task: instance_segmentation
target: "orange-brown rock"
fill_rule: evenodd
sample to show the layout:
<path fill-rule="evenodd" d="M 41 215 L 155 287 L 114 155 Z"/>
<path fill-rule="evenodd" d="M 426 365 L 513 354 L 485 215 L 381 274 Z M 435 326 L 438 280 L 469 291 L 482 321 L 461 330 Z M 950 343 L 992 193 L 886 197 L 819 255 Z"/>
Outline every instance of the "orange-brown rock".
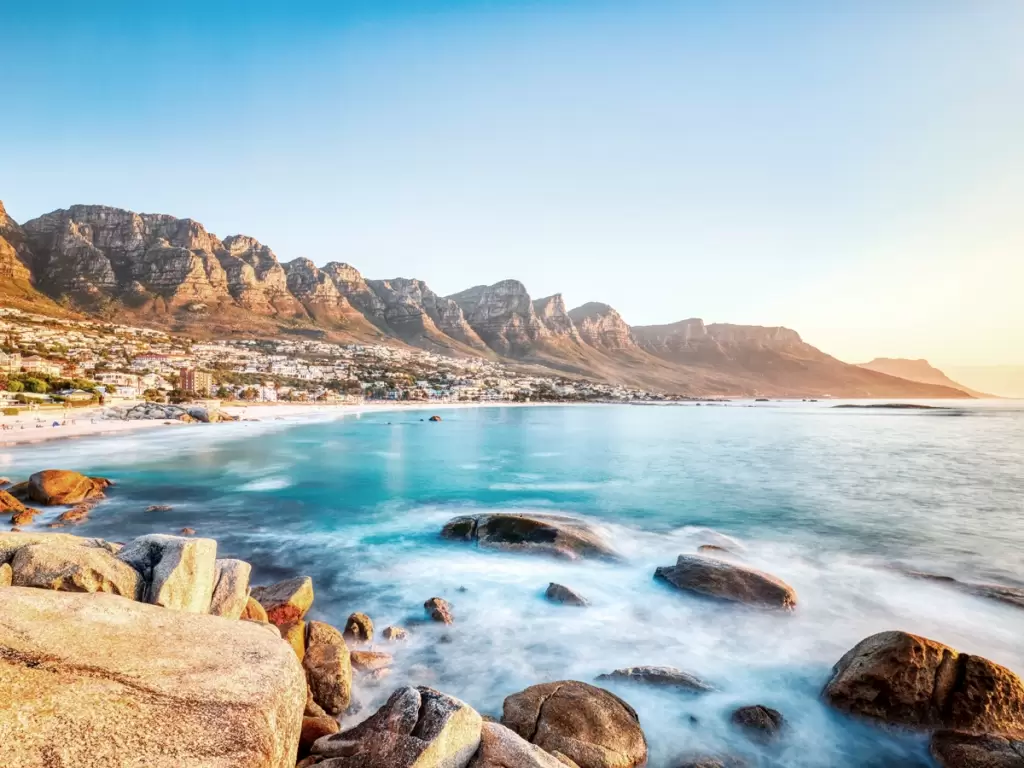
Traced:
<path fill-rule="evenodd" d="M 559 751 L 582 768 L 633 768 L 644 764 L 647 759 L 647 744 L 636 713 L 626 702 L 606 690 L 578 681 L 560 681 L 532 686 L 505 699 L 501 723 L 525 739 L 549 752 Z"/>
<path fill-rule="evenodd" d="M 874 720 L 915 729 L 950 729 L 973 733 L 1024 734 L 1024 684 L 1013 672 L 983 657 L 966 654 L 930 639 L 899 631 L 888 631 L 868 637 L 845 654 L 835 666 L 823 693 L 825 700 L 839 710 Z"/>
<path fill-rule="evenodd" d="M 402 627 L 396 626 L 387 626 L 382 632 L 382 637 L 386 640 L 393 642 L 398 642 L 406 640 L 408 637 L 408 631 Z"/>
<path fill-rule="evenodd" d="M 266 611 L 260 603 L 250 596 L 247 600 L 245 607 L 242 612 L 240 619 L 245 619 L 265 623 L 269 622 Z"/>
<path fill-rule="evenodd" d="M 940 731 L 933 736 L 930 746 L 930 750 L 938 765 L 944 768 L 1024 768 L 1024 740 L 989 734 L 977 735 L 951 731 Z"/>
<path fill-rule="evenodd" d="M 340 729 L 339 723 L 335 718 L 328 716 L 317 717 L 303 716 L 298 753 L 301 757 L 307 756 L 314 742 L 321 737 L 337 733 Z"/>
<path fill-rule="evenodd" d="M 331 715 L 340 715 L 351 703 L 352 672 L 350 654 L 342 634 L 335 628 L 320 621 L 310 621 L 307 625 L 305 655 L 302 661 L 310 691 L 315 702 Z"/>
<path fill-rule="evenodd" d="M 291 646 L 300 662 L 302 661 L 305 655 L 305 643 L 306 623 L 300 620 L 295 622 L 279 625 L 278 628 L 282 638 Z"/>
<path fill-rule="evenodd" d="M 40 511 L 32 508 L 25 507 L 21 510 L 16 512 L 12 515 L 11 521 L 14 526 L 22 526 L 32 524 L 34 517 L 40 513 Z"/>
<path fill-rule="evenodd" d="M 480 747 L 468 768 L 563 768 L 568 764 L 538 747 L 530 743 L 508 728 L 498 723 L 484 722 L 481 729 Z"/>
<path fill-rule="evenodd" d="M 94 498 L 101 498 L 105 489 L 111 485 L 110 481 L 104 478 L 91 478 L 74 471 L 50 469 L 35 473 L 28 479 L 27 494 L 31 500 L 47 506 L 76 504 Z"/>
<path fill-rule="evenodd" d="M 343 633 L 346 640 L 355 644 L 367 643 L 372 642 L 374 634 L 374 626 L 372 621 L 369 616 L 363 613 L 356 612 L 350 615 L 346 623 Z"/>
<path fill-rule="evenodd" d="M 390 654 L 382 652 L 366 651 L 351 651 L 350 656 L 353 669 L 364 673 L 375 672 L 389 667 L 393 662 L 393 658 Z"/>
<path fill-rule="evenodd" d="M 9 493 L 5 491 L 0 491 L 0 513 L 14 513 L 19 512 L 25 509 L 24 505 L 17 499 Z"/>
<path fill-rule="evenodd" d="M 797 598 L 795 590 L 787 584 L 771 574 L 704 555 L 680 555 L 675 566 L 658 567 L 653 578 L 666 582 L 677 589 L 713 599 L 741 603 L 763 608 L 791 610 L 796 606 Z"/>
<path fill-rule="evenodd" d="M 276 626 L 303 619 L 314 601 L 313 581 L 308 577 L 298 577 L 267 586 L 252 587 L 251 596 L 259 602 L 266 611 L 268 620 Z"/>
<path fill-rule="evenodd" d="M 87 504 L 79 504 L 62 513 L 57 519 L 57 523 L 74 524 L 81 523 L 87 519 L 92 507 Z"/>
<path fill-rule="evenodd" d="M 449 625 L 453 624 L 454 620 L 450 604 L 444 599 L 438 597 L 434 597 L 427 600 L 424 604 L 425 610 L 433 621 Z"/>

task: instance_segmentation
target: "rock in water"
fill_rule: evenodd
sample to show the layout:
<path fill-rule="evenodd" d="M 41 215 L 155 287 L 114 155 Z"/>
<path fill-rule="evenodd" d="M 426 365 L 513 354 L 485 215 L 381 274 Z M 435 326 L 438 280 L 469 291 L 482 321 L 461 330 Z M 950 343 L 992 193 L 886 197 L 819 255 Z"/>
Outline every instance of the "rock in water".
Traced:
<path fill-rule="evenodd" d="M 618 681 L 640 683 L 648 685 L 683 689 L 695 692 L 709 692 L 715 690 L 712 686 L 706 683 L 695 676 L 673 667 L 663 666 L 640 666 L 615 670 L 610 673 L 599 675 L 597 679 L 601 681 Z"/>
<path fill-rule="evenodd" d="M 366 614 L 357 612 L 350 615 L 346 623 L 343 634 L 346 640 L 357 644 L 372 642 L 374 634 L 374 628 L 372 620 Z"/>
<path fill-rule="evenodd" d="M 398 626 L 388 626 L 383 630 L 382 635 L 383 638 L 391 642 L 398 642 L 405 641 L 408 637 L 408 633 L 406 629 Z"/>
<path fill-rule="evenodd" d="M 480 547 L 545 554 L 572 559 L 588 557 L 615 557 L 616 553 L 600 534 L 582 521 L 574 518 L 555 515 L 526 515 L 499 513 L 457 517 L 448 522 L 442 530 L 442 537 L 455 540 L 476 541 Z"/>
<path fill-rule="evenodd" d="M 252 589 L 251 596 L 263 606 L 271 623 L 278 624 L 293 622 L 304 618 L 314 599 L 314 595 L 312 579 L 308 577 L 298 577 L 267 586 L 259 586 Z"/>
<path fill-rule="evenodd" d="M 466 768 L 480 745 L 482 720 L 477 712 L 462 701 L 427 687 L 405 687 L 395 691 L 384 705 L 364 722 L 347 731 L 320 739 L 313 746 L 312 753 L 335 758 L 327 764 L 334 768 Z"/>
<path fill-rule="evenodd" d="M 470 768 L 565 768 L 565 764 L 540 748 L 530 743 L 508 728 L 497 723 L 484 722 L 481 731 L 481 738 L 479 750 L 470 764 Z"/>
<path fill-rule="evenodd" d="M 5 491 L 0 491 L 0 513 L 15 513 L 24 511 L 25 507 L 21 502 L 9 493 Z"/>
<path fill-rule="evenodd" d="M 247 605 L 249 598 L 249 582 L 251 571 L 251 565 L 245 561 L 234 559 L 217 559 L 215 563 L 215 584 L 211 601 L 210 613 L 232 619 L 237 619 L 241 617 Z"/>
<path fill-rule="evenodd" d="M 120 551 L 116 557 L 131 565 L 142 574 L 147 583 L 146 602 L 168 608 L 195 613 L 209 613 L 215 585 L 217 542 L 211 539 L 191 538 L 159 534 L 151 534 L 136 538 Z"/>
<path fill-rule="evenodd" d="M 450 604 L 444 599 L 437 597 L 433 597 L 424 602 L 424 608 L 433 621 L 449 625 L 455 624 Z"/>
<path fill-rule="evenodd" d="M 286 646 L 259 626 L 202 615 L 183 614 L 105 594 L 75 594 L 13 588 L 0 590 L 0 684 L 7 706 L 0 707 L 0 733 L 4 734 L 2 765 L 14 768 L 49 768 L 53 766 L 144 766 L 154 768 L 292 768 L 301 726 L 306 687 L 299 664 Z"/>
<path fill-rule="evenodd" d="M 647 758 L 647 745 L 635 711 L 624 701 L 603 689 L 577 681 L 562 681 L 535 685 L 505 699 L 501 723 L 529 741 L 548 752 L 559 751 L 583 768 L 633 768 L 644 764 Z"/>
<path fill-rule="evenodd" d="M 143 592 L 144 582 L 138 571 L 105 549 L 58 541 L 26 545 L 18 549 L 12 561 L 13 577 L 12 582 L 14 586 L 31 587 L 70 592 L 106 592 L 136 600 Z"/>
<path fill-rule="evenodd" d="M 780 734 L 784 726 L 785 721 L 781 713 L 776 710 L 760 705 L 740 707 L 731 714 L 731 722 L 740 728 L 754 740 L 766 743 L 775 740 Z"/>
<path fill-rule="evenodd" d="M 658 567 L 655 572 L 655 579 L 664 581 L 678 589 L 711 598 L 740 603 L 759 607 L 790 610 L 796 606 L 797 598 L 795 590 L 783 581 L 769 574 L 757 570 L 703 555 L 680 555 L 675 566 Z"/>
<path fill-rule="evenodd" d="M 974 733 L 1024 733 L 1024 685 L 1013 672 L 982 657 L 964 654 L 933 640 L 898 631 L 888 631 L 868 637 L 845 654 L 835 666 L 822 695 L 830 705 L 844 712 L 894 725 L 927 730 L 944 728 Z"/>
<path fill-rule="evenodd" d="M 28 481 L 27 492 L 29 498 L 38 503 L 49 506 L 77 504 L 88 499 L 103 497 L 103 490 L 112 484 L 106 478 L 90 478 L 76 472 L 65 470 L 45 470 L 32 475 Z"/>
<path fill-rule="evenodd" d="M 589 601 L 577 592 L 565 586 L 555 583 L 550 583 L 545 593 L 546 598 L 552 602 L 577 607 L 585 607 L 589 605 Z"/>
<path fill-rule="evenodd" d="M 350 654 L 342 634 L 332 626 L 316 621 L 312 621 L 307 624 L 305 654 L 303 662 L 312 699 L 329 714 L 338 715 L 348 708 L 351 701 L 352 671 Z"/>
<path fill-rule="evenodd" d="M 933 736 L 930 747 L 931 752 L 937 763 L 944 768 L 1024 768 L 1024 740 L 994 735 L 975 735 L 952 731 L 940 731 Z"/>

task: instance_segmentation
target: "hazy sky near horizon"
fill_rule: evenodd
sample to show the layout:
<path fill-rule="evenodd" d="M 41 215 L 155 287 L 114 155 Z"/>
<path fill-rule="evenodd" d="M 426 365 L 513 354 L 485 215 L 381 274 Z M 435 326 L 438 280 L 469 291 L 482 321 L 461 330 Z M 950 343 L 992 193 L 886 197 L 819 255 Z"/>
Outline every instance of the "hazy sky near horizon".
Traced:
<path fill-rule="evenodd" d="M 515 276 L 537 297 L 561 291 L 571 306 L 596 299 L 613 305 L 634 325 L 683 319 L 791 326 L 812 343 L 852 363 L 879 356 L 926 357 L 938 365 L 1023 364 L 1024 351 L 1024 4 L 1018 0 L 872 0 L 817 2 L 598 0 L 279 3 L 29 3 L 0 1 L 5 110 L 0 129 L 0 198 L 17 221 L 76 203 L 99 203 L 196 219 L 219 236 L 246 232 L 273 248 L 280 259 L 347 260 L 370 277 L 416 276 L 442 294 Z"/>

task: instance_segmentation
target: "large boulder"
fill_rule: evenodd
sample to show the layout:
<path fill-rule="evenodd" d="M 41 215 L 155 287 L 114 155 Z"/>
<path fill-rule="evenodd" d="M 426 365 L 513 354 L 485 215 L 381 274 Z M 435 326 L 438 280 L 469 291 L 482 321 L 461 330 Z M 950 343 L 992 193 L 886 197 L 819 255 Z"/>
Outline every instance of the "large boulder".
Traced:
<path fill-rule="evenodd" d="M 24 511 L 25 507 L 21 502 L 9 493 L 5 491 L 0 491 L 0 513 L 15 513 Z"/>
<path fill-rule="evenodd" d="M 48 506 L 77 504 L 88 499 L 103 497 L 106 488 L 112 484 L 106 478 L 89 477 L 73 471 L 52 469 L 38 472 L 30 476 L 27 487 L 27 495 L 33 501 Z"/>
<path fill-rule="evenodd" d="M 313 746 L 312 752 L 332 759 L 319 764 L 331 768 L 467 768 L 480 744 L 482 719 L 475 710 L 460 700 L 426 687 L 397 689 L 379 710 L 362 723 L 347 731 L 320 739 Z"/>
<path fill-rule="evenodd" d="M 765 608 L 791 610 L 796 606 L 797 598 L 795 590 L 780 579 L 762 571 L 703 555 L 680 555 L 675 566 L 657 567 L 654 578 L 663 581 L 680 590 L 689 592 L 705 597 Z"/>
<path fill-rule="evenodd" d="M 29 544 L 17 550 L 11 563 L 13 572 L 12 581 L 13 586 L 32 587 L 69 592 L 103 592 L 115 594 L 135 600 L 139 598 L 144 583 L 138 571 L 105 549 L 98 547 L 83 546 L 58 540 Z"/>
<path fill-rule="evenodd" d="M 100 548 L 112 553 L 120 551 L 121 546 L 96 538 L 89 538 L 59 533 L 4 532 L 0 532 L 0 562 L 10 562 L 19 549 L 30 544 L 40 544 L 59 543 L 87 547 Z"/>
<path fill-rule="evenodd" d="M 930 746 L 931 753 L 941 768 L 1024 768 L 1024 740 L 989 734 L 976 735 L 953 731 L 940 731 L 933 736 Z"/>
<path fill-rule="evenodd" d="M 147 586 L 145 601 L 162 607 L 195 613 L 209 613 L 215 584 L 217 542 L 211 539 L 182 537 L 160 534 L 151 534 L 136 538 L 125 546 L 116 556 L 143 574 Z"/>
<path fill-rule="evenodd" d="M 673 667 L 665 666 L 639 666 L 619 669 L 612 672 L 599 675 L 597 679 L 601 681 L 638 683 L 652 686 L 674 688 L 695 692 L 709 692 L 716 689 L 696 676 Z"/>
<path fill-rule="evenodd" d="M 239 619 L 245 610 L 249 599 L 249 583 L 251 571 L 251 565 L 245 561 L 234 559 L 217 559 L 215 563 L 214 584 L 209 613 L 233 619 Z"/>
<path fill-rule="evenodd" d="M 263 606 L 267 614 L 268 621 L 277 625 L 294 622 L 303 619 L 314 601 L 314 595 L 312 579 L 308 577 L 297 577 L 267 586 L 259 586 L 252 589 L 251 596 Z"/>
<path fill-rule="evenodd" d="M 0 688 L 4 693 L 0 713 L 2 764 L 11 768 L 142 766 L 149 768 L 293 768 L 305 699 L 305 682 L 295 657 L 281 641 L 256 625 L 203 615 L 183 614 L 105 594 L 73 594 L 10 587 L 0 591 Z"/>
<path fill-rule="evenodd" d="M 566 764 L 547 752 L 527 741 L 510 729 L 498 723 L 483 722 L 479 749 L 469 768 L 565 768 Z"/>
<path fill-rule="evenodd" d="M 560 752 L 583 768 L 633 768 L 644 764 L 647 758 L 647 744 L 636 713 L 626 702 L 606 690 L 578 681 L 561 681 L 532 686 L 505 699 L 501 723 L 525 739 L 549 752 Z"/>
<path fill-rule="evenodd" d="M 351 614 L 348 618 L 343 633 L 346 640 L 357 644 L 372 642 L 374 634 L 374 626 L 371 618 L 364 613 L 358 612 Z"/>
<path fill-rule="evenodd" d="M 604 537 L 585 522 L 575 518 L 555 515 L 533 515 L 498 513 L 458 517 L 448 522 L 442 530 L 442 537 L 455 540 L 474 541 L 481 547 L 552 555 L 569 559 L 578 559 L 588 557 L 615 557 L 616 553 Z"/>
<path fill-rule="evenodd" d="M 329 714 L 338 715 L 347 709 L 351 701 L 352 671 L 350 654 L 341 632 L 329 625 L 318 621 L 311 621 L 307 624 L 305 653 L 302 661 L 313 700 Z"/>
<path fill-rule="evenodd" d="M 822 694 L 829 704 L 844 712 L 889 724 L 916 729 L 951 729 L 974 733 L 1024 733 L 1024 684 L 1013 672 L 983 657 L 965 654 L 933 640 L 899 631 L 888 631 L 868 637 L 845 654 L 835 666 Z"/>

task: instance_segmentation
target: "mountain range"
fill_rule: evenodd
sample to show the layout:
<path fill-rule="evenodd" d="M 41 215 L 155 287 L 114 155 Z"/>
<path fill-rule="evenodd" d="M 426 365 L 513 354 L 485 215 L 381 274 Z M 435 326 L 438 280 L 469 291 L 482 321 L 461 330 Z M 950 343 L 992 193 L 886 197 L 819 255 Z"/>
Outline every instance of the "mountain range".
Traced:
<path fill-rule="evenodd" d="M 975 398 L 992 398 L 997 396 L 972 389 L 953 380 L 941 370 L 931 365 L 927 360 L 921 359 L 887 358 L 876 358 L 870 362 L 859 364 L 863 368 L 917 382 L 954 388 L 962 391 Z"/>
<path fill-rule="evenodd" d="M 17 225 L 0 205 L 0 303 L 44 313 L 76 313 L 153 325 L 198 337 L 307 335 L 334 341 L 397 343 L 451 355 L 495 358 L 527 370 L 551 371 L 683 395 L 708 396 L 966 397 L 968 393 L 952 381 L 914 381 L 875 368 L 847 364 L 804 342 L 796 331 L 787 328 L 710 323 L 693 317 L 666 325 L 630 326 L 612 306 L 594 301 L 569 310 L 560 293 L 534 300 L 520 281 L 509 279 L 442 297 L 416 278 L 367 279 L 352 265 L 332 260 L 320 266 L 306 257 L 282 263 L 269 247 L 244 234 L 219 239 L 197 221 L 95 205 L 74 205 Z"/>

